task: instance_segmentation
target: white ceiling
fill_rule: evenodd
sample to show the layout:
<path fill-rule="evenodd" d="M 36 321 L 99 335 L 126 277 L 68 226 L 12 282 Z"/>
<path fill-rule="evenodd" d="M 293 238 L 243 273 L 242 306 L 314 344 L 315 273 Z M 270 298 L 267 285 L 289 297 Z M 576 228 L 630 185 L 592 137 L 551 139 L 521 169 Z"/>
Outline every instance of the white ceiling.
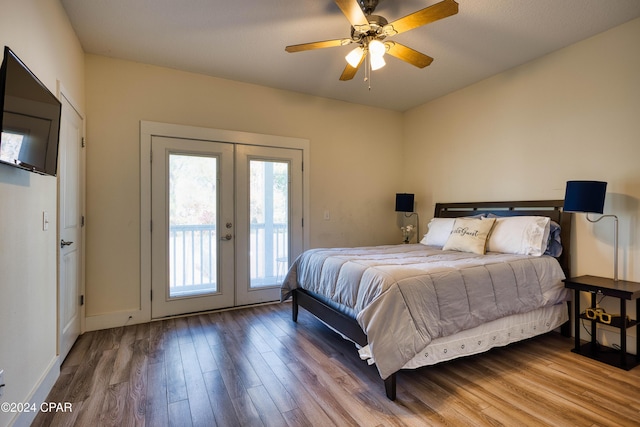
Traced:
<path fill-rule="evenodd" d="M 389 56 L 386 67 L 372 73 L 370 91 L 361 69 L 352 81 L 342 82 L 339 77 L 346 64 L 344 57 L 354 45 L 293 53 L 285 53 L 286 45 L 350 37 L 350 25 L 336 4 L 331 0 L 61 0 L 85 52 L 167 67 L 250 83 L 400 111 L 406 110 L 616 26 L 640 16 L 640 0 L 459 0 L 458 14 L 393 37 L 393 39 L 435 58 L 430 66 L 420 69 Z M 435 3 L 440 0 L 381 0 L 375 12 L 392 21 Z"/>

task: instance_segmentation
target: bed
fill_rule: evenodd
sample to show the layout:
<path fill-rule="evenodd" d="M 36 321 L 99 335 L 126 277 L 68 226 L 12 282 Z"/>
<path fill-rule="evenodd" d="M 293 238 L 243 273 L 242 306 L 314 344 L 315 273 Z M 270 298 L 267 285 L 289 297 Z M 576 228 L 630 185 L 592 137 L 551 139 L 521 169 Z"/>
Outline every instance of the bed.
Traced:
<path fill-rule="evenodd" d="M 562 212 L 563 200 L 541 201 L 505 202 L 437 203 L 427 234 L 421 243 L 358 248 L 310 249 L 295 260 L 284 279 L 281 291 L 282 302 L 292 297 L 292 320 L 297 321 L 299 306 L 304 308 L 345 338 L 354 342 L 362 359 L 376 366 L 384 382 L 387 398 L 396 399 L 396 372 L 402 369 L 412 369 L 474 354 L 546 333 L 559 327 L 565 335 L 570 334 L 568 301 L 569 294 L 561 281 L 569 275 L 572 214 Z"/>

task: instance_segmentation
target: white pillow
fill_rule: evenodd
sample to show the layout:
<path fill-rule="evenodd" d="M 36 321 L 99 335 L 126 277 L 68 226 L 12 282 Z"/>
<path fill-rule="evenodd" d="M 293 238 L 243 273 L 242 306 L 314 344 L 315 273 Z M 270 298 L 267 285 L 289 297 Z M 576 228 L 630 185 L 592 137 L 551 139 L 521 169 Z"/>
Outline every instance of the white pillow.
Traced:
<path fill-rule="evenodd" d="M 442 250 L 451 250 L 481 254 L 485 254 L 487 239 L 495 222 L 495 218 L 456 218 L 453 229 L 446 243 Z"/>
<path fill-rule="evenodd" d="M 487 242 L 487 251 L 496 252 L 540 256 L 545 252 L 548 241 L 550 230 L 550 218 L 539 216 L 514 216 L 512 217 L 500 217 L 496 218 L 496 222 Z"/>
<path fill-rule="evenodd" d="M 443 247 L 445 245 L 454 226 L 455 218 L 432 218 L 428 224 L 428 232 L 424 236 L 420 243 L 426 245 Z"/>

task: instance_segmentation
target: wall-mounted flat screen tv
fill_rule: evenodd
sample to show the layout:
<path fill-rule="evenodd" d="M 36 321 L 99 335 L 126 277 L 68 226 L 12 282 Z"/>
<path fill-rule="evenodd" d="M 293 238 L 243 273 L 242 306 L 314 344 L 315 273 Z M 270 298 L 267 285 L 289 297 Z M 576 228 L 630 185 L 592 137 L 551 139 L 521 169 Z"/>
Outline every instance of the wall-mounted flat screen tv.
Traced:
<path fill-rule="evenodd" d="M 61 103 L 15 54 L 10 48 L 5 46 L 3 63 L 0 69 L 0 102 L 2 107 L 1 126 L 2 130 L 0 144 L 0 162 L 9 165 L 41 174 L 55 176 L 57 172 L 57 164 L 61 109 Z"/>

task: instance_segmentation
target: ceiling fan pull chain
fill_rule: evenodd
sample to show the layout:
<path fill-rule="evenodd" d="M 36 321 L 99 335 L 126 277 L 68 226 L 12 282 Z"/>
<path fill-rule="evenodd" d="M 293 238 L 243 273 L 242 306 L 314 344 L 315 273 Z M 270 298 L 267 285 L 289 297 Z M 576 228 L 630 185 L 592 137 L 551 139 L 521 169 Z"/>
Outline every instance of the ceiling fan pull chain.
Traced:
<path fill-rule="evenodd" d="M 366 57 L 365 55 L 364 74 L 364 82 L 368 82 L 370 77 L 370 73 L 369 60 L 368 56 L 366 53 L 368 52 L 365 52 Z"/>
<path fill-rule="evenodd" d="M 371 83 L 372 73 L 371 64 L 370 55 L 367 56 L 368 61 L 366 65 L 366 71 L 368 72 L 368 76 L 367 80 L 368 84 L 368 89 L 370 92 L 371 88 Z"/>

